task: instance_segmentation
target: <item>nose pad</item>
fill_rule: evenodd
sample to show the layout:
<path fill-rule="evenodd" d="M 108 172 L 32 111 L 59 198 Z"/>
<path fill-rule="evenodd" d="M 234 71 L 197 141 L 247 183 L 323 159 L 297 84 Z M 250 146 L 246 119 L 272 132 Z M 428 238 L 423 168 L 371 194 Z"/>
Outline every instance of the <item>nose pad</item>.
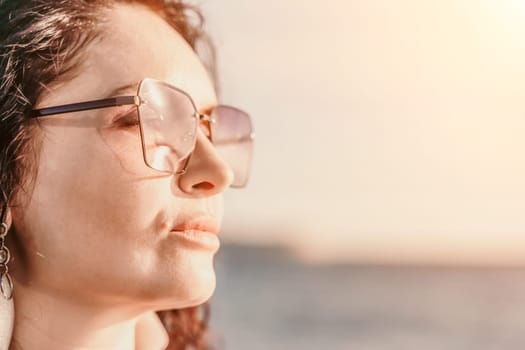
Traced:
<path fill-rule="evenodd" d="M 220 193 L 230 186 L 233 181 L 233 171 L 220 156 L 211 142 L 199 127 L 194 151 L 187 157 L 186 164 L 183 168 L 185 172 L 178 177 L 178 185 L 181 191 L 187 194 L 198 196 L 209 196 Z"/>

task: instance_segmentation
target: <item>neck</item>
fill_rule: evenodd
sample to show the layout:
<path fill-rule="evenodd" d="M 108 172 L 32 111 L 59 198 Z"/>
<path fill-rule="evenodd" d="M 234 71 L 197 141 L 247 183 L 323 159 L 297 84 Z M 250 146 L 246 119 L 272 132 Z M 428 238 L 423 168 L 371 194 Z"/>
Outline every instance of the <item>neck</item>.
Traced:
<path fill-rule="evenodd" d="M 44 349 L 65 350 L 88 350 L 92 349 L 103 350 L 156 350 L 164 349 L 167 345 L 167 334 L 155 313 L 151 311 L 138 311 L 124 306 L 114 307 L 66 298 L 62 296 L 55 296 L 18 284 L 16 288 L 15 299 L 15 325 L 11 350 L 23 349 L 28 350 Z"/>

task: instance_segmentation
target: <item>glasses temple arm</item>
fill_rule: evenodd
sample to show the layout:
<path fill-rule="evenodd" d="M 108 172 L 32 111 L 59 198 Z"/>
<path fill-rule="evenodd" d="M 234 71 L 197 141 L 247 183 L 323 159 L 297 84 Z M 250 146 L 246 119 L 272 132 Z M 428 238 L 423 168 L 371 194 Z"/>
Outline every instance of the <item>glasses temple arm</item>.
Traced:
<path fill-rule="evenodd" d="M 46 116 L 82 111 L 127 105 L 140 105 L 140 98 L 137 96 L 119 96 L 115 97 L 91 101 L 55 106 L 32 110 L 29 117 L 34 118 Z"/>

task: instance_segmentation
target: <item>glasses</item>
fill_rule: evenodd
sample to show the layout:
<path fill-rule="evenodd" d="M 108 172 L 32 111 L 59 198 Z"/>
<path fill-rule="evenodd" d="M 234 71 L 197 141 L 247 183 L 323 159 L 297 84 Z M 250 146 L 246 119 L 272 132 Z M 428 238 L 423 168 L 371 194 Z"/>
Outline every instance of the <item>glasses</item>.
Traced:
<path fill-rule="evenodd" d="M 145 78 L 140 82 L 136 96 L 120 96 L 97 100 L 36 109 L 32 111 L 31 117 L 35 118 L 52 115 L 120 106 L 131 105 L 136 106 L 142 143 L 143 157 L 147 166 L 158 171 L 174 174 L 183 174 L 186 170 L 189 160 L 195 147 L 198 129 L 200 125 L 204 125 L 206 134 L 219 154 L 233 171 L 234 177 L 231 187 L 243 188 L 248 181 L 251 165 L 254 135 L 250 117 L 246 112 L 231 106 L 221 105 L 215 106 L 211 112 L 207 114 L 199 113 L 193 100 L 186 92 L 167 83 L 149 78 Z"/>

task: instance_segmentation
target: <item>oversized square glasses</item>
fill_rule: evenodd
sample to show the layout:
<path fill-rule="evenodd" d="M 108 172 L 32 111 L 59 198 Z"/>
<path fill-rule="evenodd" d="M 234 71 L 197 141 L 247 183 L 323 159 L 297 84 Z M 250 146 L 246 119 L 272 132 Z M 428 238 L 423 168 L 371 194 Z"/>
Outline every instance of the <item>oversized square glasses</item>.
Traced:
<path fill-rule="evenodd" d="M 233 171 L 234 178 L 231 186 L 239 188 L 245 186 L 248 180 L 250 171 L 254 136 L 250 117 L 246 112 L 231 106 L 221 105 L 215 106 L 209 115 L 199 113 L 193 100 L 186 92 L 167 83 L 149 78 L 144 78 L 139 85 L 136 96 L 120 96 L 96 100 L 37 109 L 32 110 L 31 117 L 39 117 L 119 106 L 136 105 L 139 122 L 144 162 L 147 166 L 158 171 L 175 174 L 180 174 L 184 173 L 189 159 L 195 147 L 198 128 L 201 123 L 206 123 L 208 136 L 220 155 Z M 181 170 L 181 161 L 184 163 Z"/>

